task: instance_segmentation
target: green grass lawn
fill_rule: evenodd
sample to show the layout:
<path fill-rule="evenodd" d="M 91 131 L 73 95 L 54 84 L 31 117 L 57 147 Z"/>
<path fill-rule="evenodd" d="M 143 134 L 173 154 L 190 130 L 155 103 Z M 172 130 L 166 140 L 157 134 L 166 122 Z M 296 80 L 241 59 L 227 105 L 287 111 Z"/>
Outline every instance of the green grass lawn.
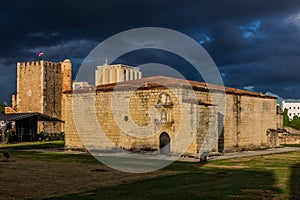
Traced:
<path fill-rule="evenodd" d="M 93 157 L 87 154 L 68 154 L 58 153 L 54 151 L 37 151 L 39 150 L 62 149 L 64 146 L 64 141 L 49 141 L 47 142 L 29 142 L 10 144 L 0 144 L 0 153 L 5 152 L 3 151 L 8 151 L 13 159 L 16 158 L 28 159 L 33 160 L 38 160 L 56 162 L 62 162 L 66 163 L 70 162 L 83 163 L 91 163 L 98 164 L 99 162 Z"/>
<path fill-rule="evenodd" d="M 288 147 L 300 147 L 300 144 L 284 144 L 281 146 Z"/>
<path fill-rule="evenodd" d="M 148 199 L 290 199 L 298 194 L 300 187 L 300 152 L 286 153 L 234 159 L 206 162 L 208 163 L 190 163 L 176 162 L 162 170 L 170 170 L 179 171 L 177 175 L 164 176 L 127 184 L 122 184 L 112 187 L 103 187 L 83 193 L 55 197 L 54 199 Z"/>
<path fill-rule="evenodd" d="M 65 192 L 48 199 L 153 199 L 157 200 L 162 199 L 290 199 L 299 195 L 300 189 L 300 151 L 286 153 L 222 160 L 212 161 L 204 163 L 175 162 L 167 167 L 160 170 L 161 175 L 150 178 L 146 178 L 147 174 L 142 175 L 138 180 L 131 180 L 126 182 L 115 180 L 116 184 L 108 186 L 100 186 L 101 181 L 109 181 L 109 179 L 116 179 L 116 176 L 104 176 L 105 171 L 93 172 L 100 177 L 104 177 L 99 179 L 99 186 L 93 186 L 92 189 L 73 194 L 69 194 Z M 70 163 L 78 165 L 91 165 L 97 168 L 104 165 L 98 163 L 98 161 L 88 154 L 66 154 L 50 152 L 41 152 L 23 151 L 33 145 L 26 144 L 27 148 L 18 146 L 0 147 L 0 152 L 9 150 L 12 158 L 16 160 L 21 160 L 33 162 L 57 163 L 66 164 Z M 73 182 L 67 184 L 89 184 L 87 183 Z M 123 173 L 129 177 L 134 175 Z M 111 171 L 110 173 L 122 173 Z M 175 172 L 170 174 L 163 172 Z M 72 172 L 72 167 L 68 171 Z"/>
<path fill-rule="evenodd" d="M 50 141 L 46 142 L 44 141 L 42 142 L 28 142 L 16 143 L 12 143 L 6 144 L 0 143 L 0 149 L 10 149 L 8 148 L 15 149 L 41 149 L 58 148 L 63 148 L 64 146 L 64 141 Z"/>

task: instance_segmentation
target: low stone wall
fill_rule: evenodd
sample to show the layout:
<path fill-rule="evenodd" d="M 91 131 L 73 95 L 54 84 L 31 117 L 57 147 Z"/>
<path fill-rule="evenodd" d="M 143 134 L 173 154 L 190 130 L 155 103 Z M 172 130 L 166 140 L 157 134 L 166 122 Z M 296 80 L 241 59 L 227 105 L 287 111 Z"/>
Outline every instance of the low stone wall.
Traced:
<path fill-rule="evenodd" d="M 295 129 L 291 127 L 285 126 L 286 127 L 282 127 L 286 130 L 286 132 L 293 134 L 299 134 L 300 136 L 300 130 Z"/>
<path fill-rule="evenodd" d="M 284 130 L 286 130 L 282 133 L 280 133 L 278 139 L 279 139 L 279 143 L 282 145 L 283 144 L 300 144 L 300 130 L 297 130 L 290 127 L 284 127 Z"/>

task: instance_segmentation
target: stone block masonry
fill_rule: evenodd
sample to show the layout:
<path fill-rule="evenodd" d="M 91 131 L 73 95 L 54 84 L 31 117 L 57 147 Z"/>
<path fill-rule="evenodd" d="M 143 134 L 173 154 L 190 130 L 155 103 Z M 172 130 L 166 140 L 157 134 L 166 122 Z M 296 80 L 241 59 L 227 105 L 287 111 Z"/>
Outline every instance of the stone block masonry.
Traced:
<path fill-rule="evenodd" d="M 18 62 L 17 65 L 17 94 L 12 96 L 13 102 L 13 108 L 17 113 L 37 112 L 60 119 L 64 120 L 65 113 L 63 108 L 65 107 L 64 102 L 64 96 L 63 92 L 71 90 L 72 86 L 72 62 L 68 59 L 60 63 L 54 62 L 46 61 Z M 39 124 L 39 132 L 44 131 L 49 131 L 58 133 L 65 130 L 63 124 L 59 123 L 51 123 L 43 122 Z"/>
<path fill-rule="evenodd" d="M 160 150 L 162 143 L 161 138 L 163 134 L 168 134 L 171 154 L 181 153 L 184 147 L 183 155 L 199 158 L 199 153 L 207 149 L 220 152 L 233 151 L 248 149 L 253 149 L 272 146 L 267 135 L 268 130 L 277 128 L 276 98 L 252 92 L 225 87 L 226 97 L 219 95 L 218 89 L 211 91 L 225 102 L 226 115 L 216 112 L 218 105 L 212 105 L 211 94 L 204 83 L 191 82 L 191 87 L 184 87 L 184 80 L 167 77 L 150 77 L 141 79 L 129 81 L 116 84 L 99 85 L 95 91 L 81 91 L 66 92 L 65 100 L 66 138 L 65 142 L 66 148 L 82 148 L 86 145 L 100 147 L 104 150 L 110 150 L 115 147 L 130 150 Z M 78 123 L 86 123 L 87 130 L 82 130 L 85 134 L 79 136 L 73 113 L 82 121 Z M 101 137 L 97 136 L 97 130 L 92 123 L 98 123 L 105 135 Z M 96 108 L 91 110 L 85 106 L 90 105 Z M 162 84 L 157 84 L 158 79 Z M 94 117 L 89 117 L 89 112 Z"/>

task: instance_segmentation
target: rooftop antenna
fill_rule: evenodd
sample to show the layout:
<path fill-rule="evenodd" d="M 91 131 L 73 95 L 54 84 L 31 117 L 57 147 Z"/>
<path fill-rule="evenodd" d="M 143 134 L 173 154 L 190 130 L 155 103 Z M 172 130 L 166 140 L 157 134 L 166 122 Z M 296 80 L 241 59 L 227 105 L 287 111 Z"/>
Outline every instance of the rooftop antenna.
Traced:
<path fill-rule="evenodd" d="M 108 58 L 106 57 L 105 56 L 104 65 L 108 65 Z"/>

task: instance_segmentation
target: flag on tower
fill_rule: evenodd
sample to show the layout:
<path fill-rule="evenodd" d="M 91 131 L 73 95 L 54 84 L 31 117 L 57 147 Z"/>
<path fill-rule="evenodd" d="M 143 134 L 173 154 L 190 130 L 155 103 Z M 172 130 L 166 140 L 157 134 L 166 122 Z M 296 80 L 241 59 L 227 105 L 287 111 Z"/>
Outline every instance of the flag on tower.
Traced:
<path fill-rule="evenodd" d="M 41 51 L 37 53 L 37 56 L 40 57 L 44 57 L 44 55 L 43 51 Z"/>

